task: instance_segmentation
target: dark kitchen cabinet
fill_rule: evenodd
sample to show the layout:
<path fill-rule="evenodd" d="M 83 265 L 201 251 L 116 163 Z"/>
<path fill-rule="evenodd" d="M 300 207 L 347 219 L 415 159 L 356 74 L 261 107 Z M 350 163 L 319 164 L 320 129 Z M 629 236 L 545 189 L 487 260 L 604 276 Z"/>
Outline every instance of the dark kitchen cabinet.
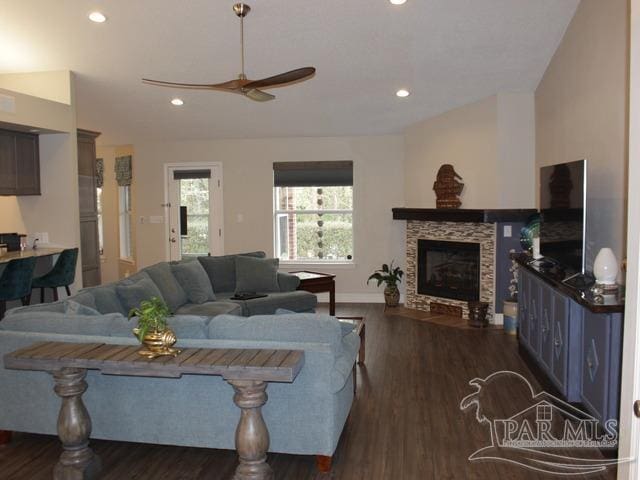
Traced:
<path fill-rule="evenodd" d="M 78 173 L 80 220 L 81 254 L 83 286 L 88 287 L 101 284 L 101 273 L 97 201 L 96 178 L 96 151 L 95 140 L 100 133 L 84 130 L 78 130 L 77 134 L 78 152 Z"/>
<path fill-rule="evenodd" d="M 0 130 L 0 195 L 8 196 L 27 195 L 41 195 L 40 184 L 39 135 L 7 130 Z"/>

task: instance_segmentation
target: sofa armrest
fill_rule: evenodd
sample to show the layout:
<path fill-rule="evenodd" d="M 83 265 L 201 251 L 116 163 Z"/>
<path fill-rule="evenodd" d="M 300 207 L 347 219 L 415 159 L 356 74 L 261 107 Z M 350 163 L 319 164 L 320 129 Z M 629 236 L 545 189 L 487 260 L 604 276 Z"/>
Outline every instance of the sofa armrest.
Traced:
<path fill-rule="evenodd" d="M 282 272 L 277 272 L 277 278 L 281 293 L 282 292 L 288 292 L 295 291 L 298 287 L 300 283 L 300 279 L 296 276 L 288 273 Z"/>

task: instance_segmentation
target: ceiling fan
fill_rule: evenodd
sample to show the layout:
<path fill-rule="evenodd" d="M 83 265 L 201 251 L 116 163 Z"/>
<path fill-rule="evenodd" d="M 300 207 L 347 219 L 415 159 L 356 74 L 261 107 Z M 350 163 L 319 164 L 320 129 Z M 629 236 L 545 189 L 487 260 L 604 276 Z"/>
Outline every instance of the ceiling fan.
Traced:
<path fill-rule="evenodd" d="M 259 80 L 250 80 L 245 76 L 244 33 L 244 19 L 251 10 L 250 6 L 243 3 L 238 3 L 233 6 L 234 13 L 240 18 L 241 40 L 241 58 L 242 72 L 237 79 L 226 82 L 214 84 L 201 84 L 179 83 L 155 80 L 143 78 L 142 81 L 147 84 L 166 87 L 193 89 L 215 90 L 229 92 L 243 95 L 255 101 L 263 102 L 275 99 L 275 95 L 262 91 L 266 89 L 281 87 L 307 80 L 314 76 L 316 71 L 315 67 L 307 67 L 301 68 Z"/>

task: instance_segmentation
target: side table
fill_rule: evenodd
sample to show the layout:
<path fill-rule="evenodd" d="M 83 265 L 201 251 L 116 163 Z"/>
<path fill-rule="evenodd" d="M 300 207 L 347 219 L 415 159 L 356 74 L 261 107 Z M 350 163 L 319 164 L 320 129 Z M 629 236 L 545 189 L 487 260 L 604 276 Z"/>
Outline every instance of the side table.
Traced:
<path fill-rule="evenodd" d="M 329 292 L 329 310 L 330 315 L 335 316 L 335 275 L 317 272 L 307 271 L 295 271 L 290 273 L 299 277 L 300 279 L 300 284 L 297 290 L 304 290 L 313 293 Z"/>

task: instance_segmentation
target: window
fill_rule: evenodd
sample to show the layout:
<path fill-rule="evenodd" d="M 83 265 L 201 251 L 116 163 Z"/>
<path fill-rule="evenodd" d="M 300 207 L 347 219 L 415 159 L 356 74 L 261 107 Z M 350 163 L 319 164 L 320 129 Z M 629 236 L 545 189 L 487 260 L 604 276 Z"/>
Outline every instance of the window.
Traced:
<path fill-rule="evenodd" d="M 119 186 L 119 228 L 120 258 L 124 260 L 132 260 L 132 239 L 131 218 L 132 214 L 131 201 L 131 188 L 128 184 L 127 186 Z"/>
<path fill-rule="evenodd" d="M 347 263 L 353 261 L 353 193 L 352 162 L 291 162 L 274 164 L 274 194 L 275 200 L 274 213 L 275 255 L 283 261 L 299 263 L 311 263 L 328 262 Z"/>
<path fill-rule="evenodd" d="M 96 190 L 97 210 L 98 231 L 99 241 L 99 252 L 101 256 L 104 255 L 104 239 L 103 214 L 102 197 L 102 193 L 103 189 L 99 186 Z"/>

